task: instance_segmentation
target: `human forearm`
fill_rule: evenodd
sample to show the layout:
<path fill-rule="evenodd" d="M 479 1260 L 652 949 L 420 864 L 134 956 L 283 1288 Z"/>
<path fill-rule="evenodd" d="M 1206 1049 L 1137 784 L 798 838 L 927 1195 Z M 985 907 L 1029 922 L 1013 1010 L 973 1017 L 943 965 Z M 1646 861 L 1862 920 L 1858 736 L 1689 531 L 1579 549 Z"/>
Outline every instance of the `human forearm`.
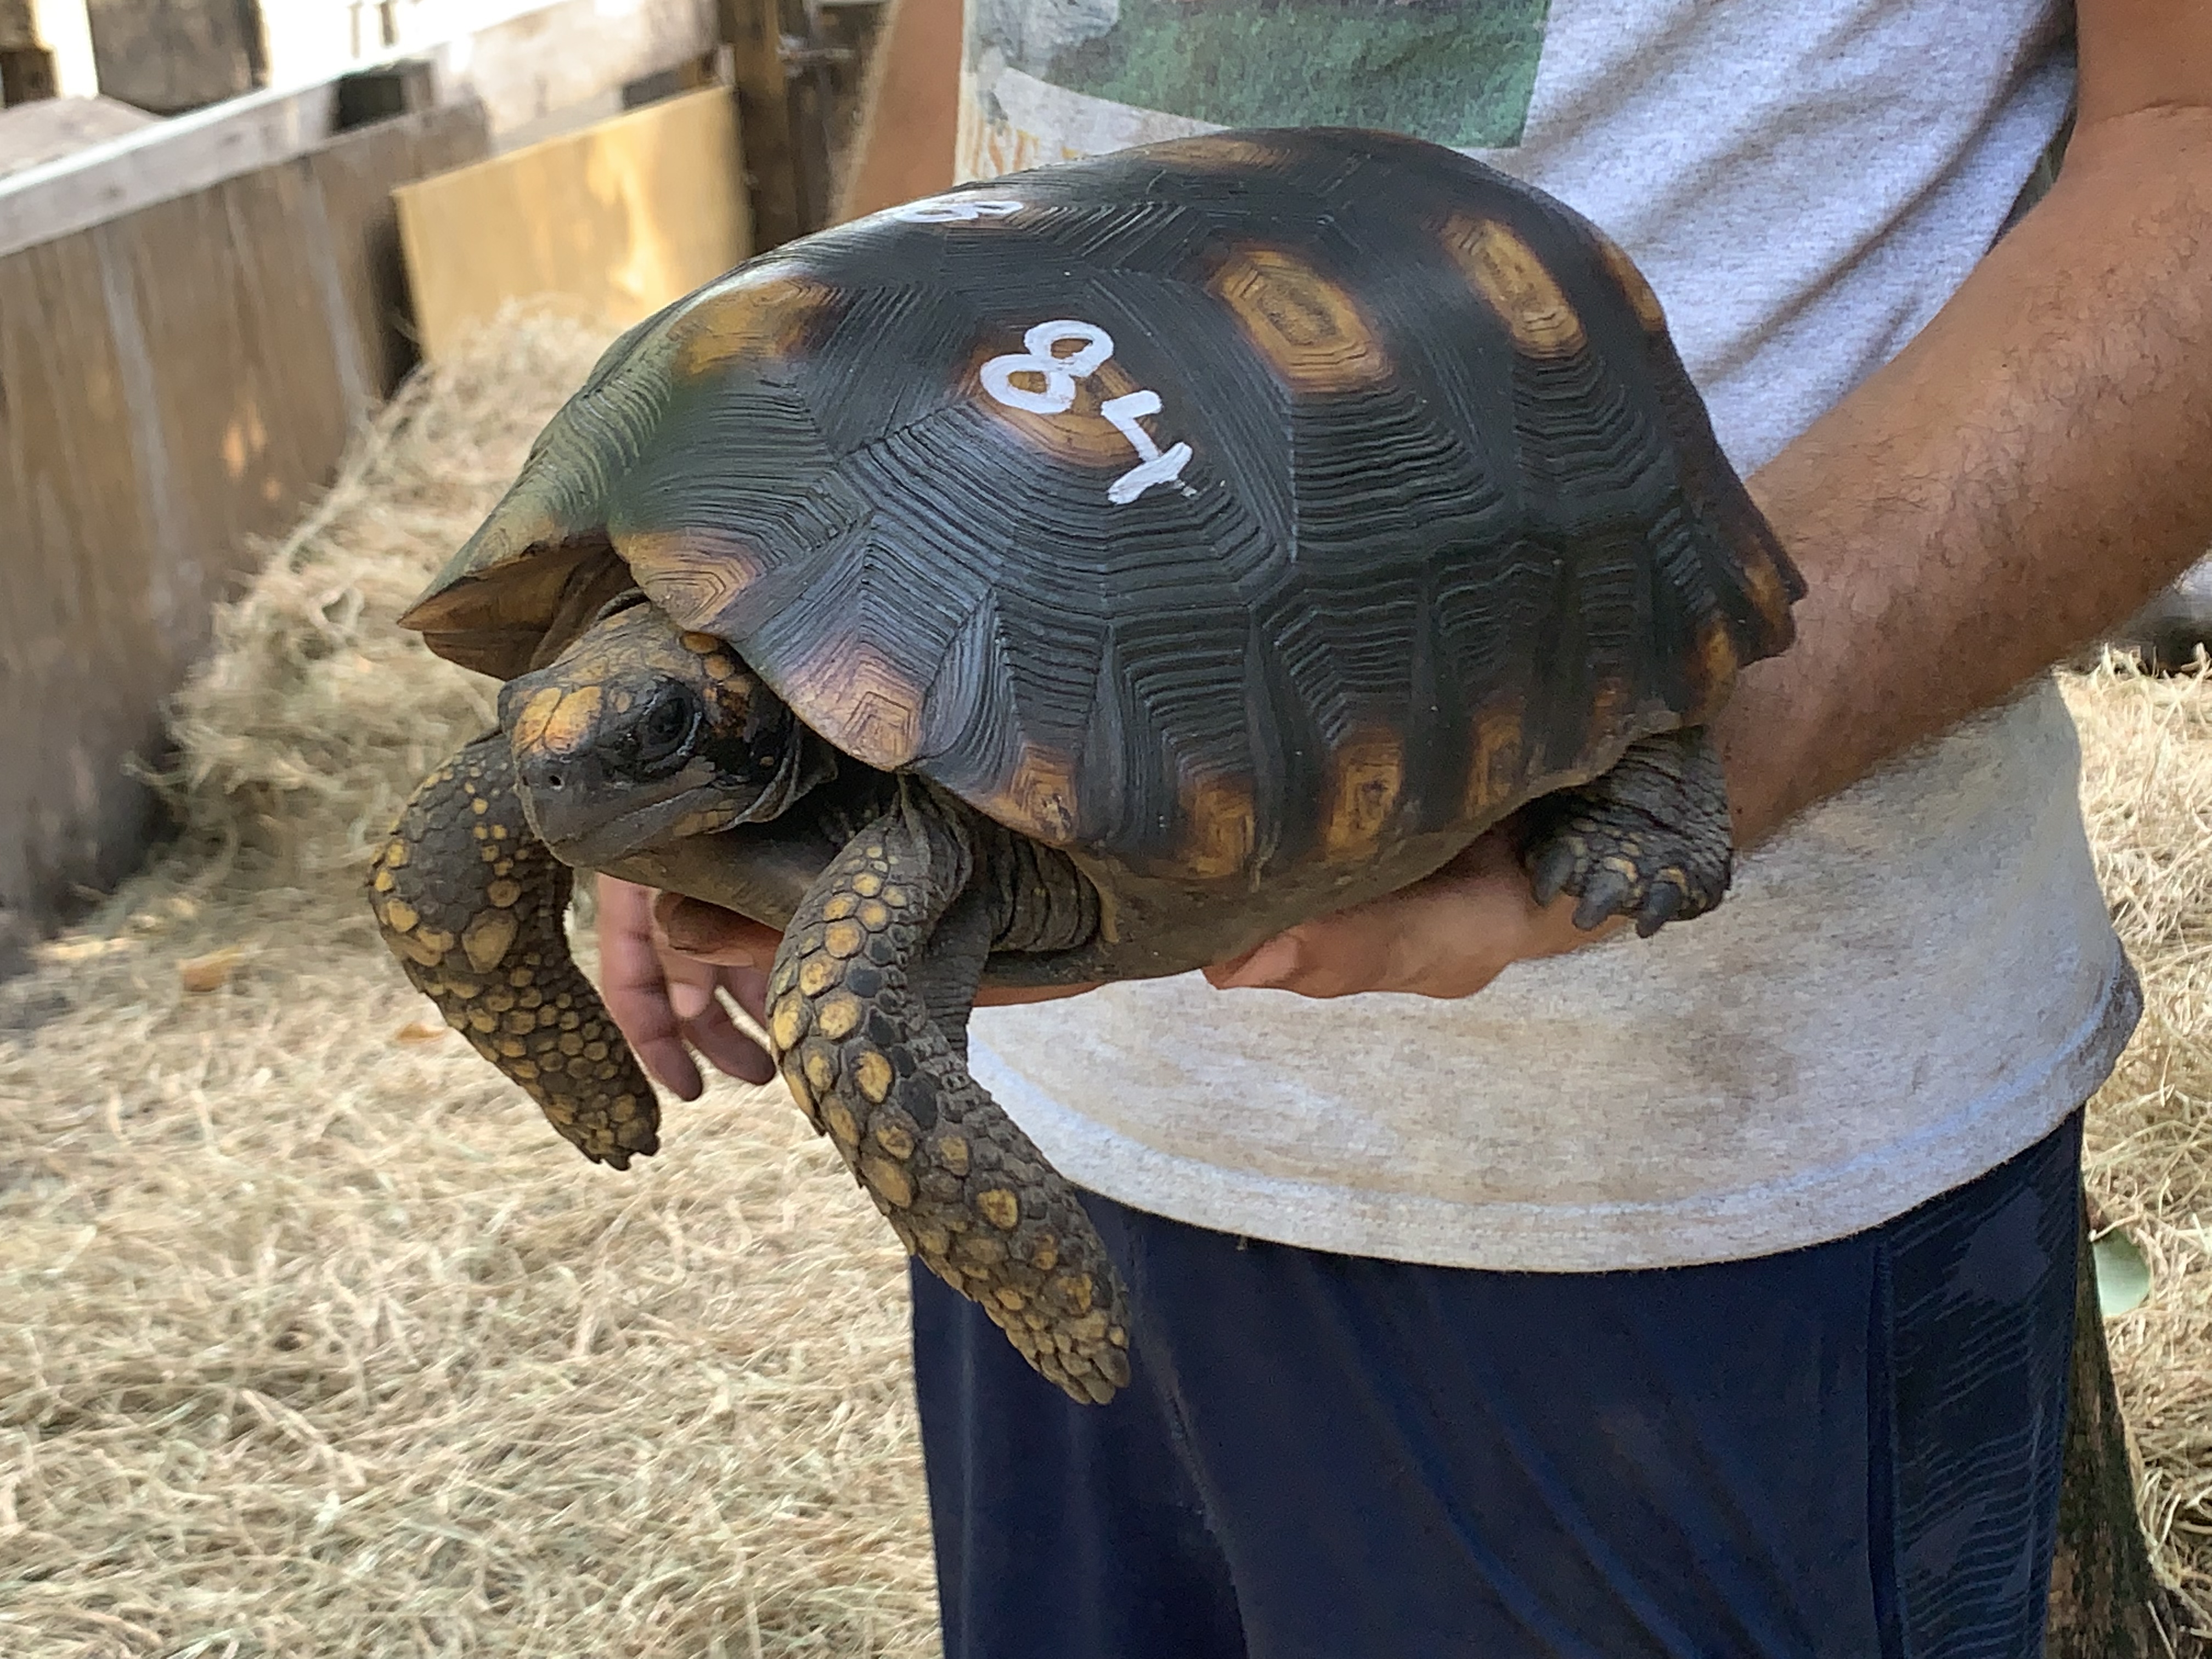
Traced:
<path fill-rule="evenodd" d="M 2084 120 L 2052 193 L 1995 249 L 1920 337 L 1759 473 L 1753 489 L 1809 581 L 1796 646 L 1752 670 L 1720 722 L 1740 843 L 1753 843 L 1795 812 L 2005 693 L 2136 609 L 2212 543 L 2212 107 L 2168 106 Z"/>

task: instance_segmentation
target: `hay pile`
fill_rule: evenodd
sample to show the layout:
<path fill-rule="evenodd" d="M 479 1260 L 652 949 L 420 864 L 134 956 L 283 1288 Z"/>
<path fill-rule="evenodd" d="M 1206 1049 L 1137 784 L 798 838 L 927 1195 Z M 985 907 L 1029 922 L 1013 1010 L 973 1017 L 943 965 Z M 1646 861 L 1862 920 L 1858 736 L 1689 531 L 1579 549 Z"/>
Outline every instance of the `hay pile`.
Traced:
<path fill-rule="evenodd" d="M 2065 690 L 2083 737 L 2083 800 L 2101 880 L 2118 927 L 2144 981 L 2145 1018 L 2114 1075 L 2095 1099 L 2088 1120 L 2090 1184 L 2107 1221 L 2124 1227 L 2150 1261 L 2154 1277 L 2149 1302 L 2106 1325 L 2124 1408 L 2144 1460 L 2140 1496 L 2148 1529 L 2204 1629 L 2212 1629 L 2212 674 L 2160 679 L 2110 662 L 2092 674 L 2068 678 Z"/>
<path fill-rule="evenodd" d="M 319 512 L 227 619 L 212 665 L 179 708 L 187 842 L 0 995 L 0 1638 L 6 1659 L 441 1655 L 593 1659 L 921 1655 L 936 1650 L 898 1252 L 874 1212 L 783 1097 L 728 1084 L 670 1115 L 669 1152 L 622 1176 L 584 1164 L 414 995 L 385 956 L 356 895 L 357 855 L 433 760 L 487 724 L 485 686 L 403 640 L 390 620 L 494 500 L 558 397 L 582 378 L 599 343 L 554 323 L 521 321 L 403 399 Z"/>
<path fill-rule="evenodd" d="M 486 684 L 434 661 L 388 623 L 491 502 L 559 394 L 582 377 L 598 343 L 559 323 L 515 318 L 465 360 L 412 387 L 370 436 L 331 497 L 274 556 L 177 710 L 184 842 L 0 999 L 0 1652 L 11 1659 L 309 1659 L 359 1653 L 593 1659 L 930 1655 L 936 1643 L 896 1249 L 830 1154 L 780 1095 L 728 1084 L 670 1114 L 669 1152 L 623 1177 L 584 1164 L 409 991 L 376 941 L 355 888 L 365 847 L 428 764 L 489 722 Z M 2212 1603 L 2212 683 L 2148 680 L 2111 667 L 2069 683 L 2089 752 L 2085 795 L 2114 908 L 2145 977 L 2150 1017 L 2093 1117 L 2094 1184 L 2158 1271 L 2152 1301 L 2111 1325 L 2124 1392 L 2146 1455 L 2145 1509 L 2169 1567 L 2201 1604 Z"/>

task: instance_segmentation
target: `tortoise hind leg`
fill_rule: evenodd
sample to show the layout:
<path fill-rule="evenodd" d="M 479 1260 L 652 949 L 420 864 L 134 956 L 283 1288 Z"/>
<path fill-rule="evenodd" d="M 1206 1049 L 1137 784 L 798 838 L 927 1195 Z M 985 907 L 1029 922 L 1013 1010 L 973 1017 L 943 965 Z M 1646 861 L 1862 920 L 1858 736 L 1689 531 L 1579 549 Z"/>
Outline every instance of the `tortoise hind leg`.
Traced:
<path fill-rule="evenodd" d="M 1563 892 L 1578 898 L 1574 924 L 1588 931 L 1616 915 L 1634 918 L 1639 935 L 1648 937 L 1668 921 L 1692 918 L 1716 907 L 1728 889 L 1732 872 L 1733 838 L 1724 780 L 1717 751 L 1703 727 L 1690 727 L 1644 738 L 1629 746 L 1612 769 L 1585 784 L 1540 798 L 1526 807 L 1522 852 L 1539 902 L 1547 904 Z"/>
<path fill-rule="evenodd" d="M 530 830 L 515 790 L 507 737 L 495 732 L 466 746 L 424 781 L 403 810 L 371 870 L 368 896 L 383 937 L 413 981 L 485 1058 L 531 1095 L 556 1129 L 591 1159 L 625 1170 L 631 1157 L 656 1152 L 657 1099 L 628 1045 L 570 954 L 563 922 L 574 876 Z"/>
<path fill-rule="evenodd" d="M 972 882 L 975 854 L 960 809 L 916 790 L 856 836 L 811 887 L 787 929 L 771 971 L 769 1031 L 787 1085 L 817 1128 L 825 1133 L 908 1249 L 941 1279 L 982 1307 L 1034 1367 L 1079 1402 L 1103 1402 L 1128 1381 L 1127 1301 L 1118 1276 L 1073 1190 L 966 1069 L 965 1021 L 994 933 L 988 882 Z"/>

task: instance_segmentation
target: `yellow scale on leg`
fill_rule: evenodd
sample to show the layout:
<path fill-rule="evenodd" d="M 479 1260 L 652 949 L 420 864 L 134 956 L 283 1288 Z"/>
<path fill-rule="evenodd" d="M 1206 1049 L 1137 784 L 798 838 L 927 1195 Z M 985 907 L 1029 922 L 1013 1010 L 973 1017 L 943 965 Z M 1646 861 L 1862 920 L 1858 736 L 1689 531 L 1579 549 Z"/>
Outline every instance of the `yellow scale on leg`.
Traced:
<path fill-rule="evenodd" d="M 893 814 L 848 849 L 814 888 L 791 923 L 771 975 L 769 1030 L 786 1082 L 812 1123 L 827 1135 L 912 1254 L 983 1308 L 1036 1369 L 1079 1401 L 1103 1401 L 1128 1380 L 1126 1298 L 1096 1233 L 1072 1196 L 1053 1203 L 1042 1155 L 981 1088 L 908 991 L 904 966 L 919 953 L 944 903 L 925 903 L 929 867 L 915 834 Z"/>
<path fill-rule="evenodd" d="M 626 1169 L 631 1157 L 657 1151 L 658 1104 L 650 1085 L 593 988 L 569 958 L 564 928 L 573 876 L 531 832 L 514 792 L 508 740 L 496 732 L 471 745 L 426 781 L 402 811 L 368 878 L 371 902 L 384 939 L 412 981 L 484 1057 L 531 1095 L 558 1131 L 592 1160 Z"/>

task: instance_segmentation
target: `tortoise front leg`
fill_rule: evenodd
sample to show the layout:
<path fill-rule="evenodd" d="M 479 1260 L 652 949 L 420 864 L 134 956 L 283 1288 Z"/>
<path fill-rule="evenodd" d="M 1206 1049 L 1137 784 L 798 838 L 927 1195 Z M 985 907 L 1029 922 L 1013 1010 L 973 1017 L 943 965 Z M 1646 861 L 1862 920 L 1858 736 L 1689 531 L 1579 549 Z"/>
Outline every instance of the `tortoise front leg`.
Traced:
<path fill-rule="evenodd" d="M 959 810 L 916 791 L 856 836 L 810 889 L 786 933 L 771 972 L 769 1030 L 787 1082 L 814 1127 L 826 1133 L 908 1249 L 943 1280 L 980 1304 L 1035 1368 L 1079 1402 L 1105 1402 L 1128 1380 L 1127 1295 L 1075 1193 L 967 1071 L 963 1027 L 992 938 L 986 888 L 968 895 L 975 854 Z"/>
<path fill-rule="evenodd" d="M 511 748 L 505 734 L 495 732 L 466 746 L 423 781 L 404 809 L 372 868 L 368 895 L 383 937 L 412 981 L 478 1051 L 534 1098 L 556 1129 L 592 1160 L 626 1170 L 631 1157 L 657 1151 L 658 1102 L 632 1051 L 569 953 L 564 921 L 574 876 L 530 830 L 514 787 Z"/>

